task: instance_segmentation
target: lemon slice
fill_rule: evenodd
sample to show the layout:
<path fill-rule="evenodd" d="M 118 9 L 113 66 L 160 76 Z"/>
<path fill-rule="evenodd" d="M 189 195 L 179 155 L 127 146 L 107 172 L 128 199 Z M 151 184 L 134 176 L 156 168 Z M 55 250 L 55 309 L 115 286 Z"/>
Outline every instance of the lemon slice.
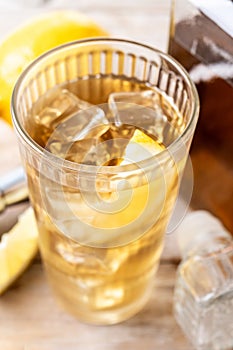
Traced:
<path fill-rule="evenodd" d="M 7 233 L 3 234 L 0 243 L 0 295 L 6 290 L 8 286 L 12 284 L 15 280 L 26 268 L 30 262 L 37 252 L 38 248 L 38 234 L 37 227 L 33 211 L 33 210 L 30 206 L 19 218 L 19 222 Z"/>
<path fill-rule="evenodd" d="M 128 164 L 133 162 L 137 162 L 148 158 L 163 151 L 165 147 L 161 144 L 147 135 L 143 132 L 138 129 L 136 129 L 131 139 L 126 148 L 123 162 L 120 164 L 123 165 Z"/>
<path fill-rule="evenodd" d="M 11 124 L 10 107 L 10 100 L 14 84 L 22 71 L 36 58 L 43 53 L 55 47 L 68 42 L 88 37 L 105 36 L 108 34 L 90 19 L 77 11 L 61 10 L 38 16 L 30 20 L 7 37 L 0 44 L 0 115 Z"/>

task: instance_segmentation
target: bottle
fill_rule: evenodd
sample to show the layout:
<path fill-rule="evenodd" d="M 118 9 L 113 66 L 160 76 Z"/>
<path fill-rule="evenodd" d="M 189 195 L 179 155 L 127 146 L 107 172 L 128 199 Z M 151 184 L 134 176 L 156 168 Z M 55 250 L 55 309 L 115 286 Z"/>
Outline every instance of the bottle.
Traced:
<path fill-rule="evenodd" d="M 174 314 L 178 323 L 187 337 L 196 349 L 201 350 L 229 350 L 233 348 L 233 241 L 231 235 L 222 225 L 219 220 L 206 211 L 196 211 L 187 215 L 181 224 L 178 230 L 178 241 L 181 251 L 183 259 L 178 268 L 174 296 Z"/>
<path fill-rule="evenodd" d="M 233 1 L 227 0 L 173 0 L 173 7 L 169 45 L 169 53 L 181 63 L 188 71 L 198 90 L 200 101 L 200 116 L 191 149 L 191 157 L 194 173 L 194 189 L 191 204 L 192 208 L 197 210 L 201 208 L 209 211 L 219 218 L 229 230 L 233 233 L 233 203 L 232 199 L 233 187 L 233 139 L 232 135 L 233 125 L 232 111 L 233 107 Z"/>

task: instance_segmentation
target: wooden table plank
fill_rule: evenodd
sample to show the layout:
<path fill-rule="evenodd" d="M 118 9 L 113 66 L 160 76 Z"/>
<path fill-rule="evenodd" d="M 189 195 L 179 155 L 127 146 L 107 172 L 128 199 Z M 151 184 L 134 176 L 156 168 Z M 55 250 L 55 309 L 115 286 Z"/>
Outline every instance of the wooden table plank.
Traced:
<path fill-rule="evenodd" d="M 137 315 L 131 319 L 118 325 L 110 326 L 93 326 L 82 324 L 62 310 L 56 303 L 46 282 L 42 267 L 39 263 L 34 263 L 32 267 L 20 278 L 15 286 L 0 298 L 0 349 L 50 350 L 69 349 L 112 350 L 153 350 L 157 349 L 164 350 L 188 350 L 192 349 L 176 324 L 172 314 L 172 298 L 176 267 L 169 264 L 161 265 L 156 278 L 152 297 L 144 309 Z"/>

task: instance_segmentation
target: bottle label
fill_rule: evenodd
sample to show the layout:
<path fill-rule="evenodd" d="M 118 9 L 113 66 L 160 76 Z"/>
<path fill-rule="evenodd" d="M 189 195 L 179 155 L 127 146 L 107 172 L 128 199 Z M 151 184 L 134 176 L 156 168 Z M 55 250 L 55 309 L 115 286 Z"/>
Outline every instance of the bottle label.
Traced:
<path fill-rule="evenodd" d="M 200 0 L 189 0 L 190 2 L 202 12 L 214 22 L 228 34 L 233 38 L 233 0 L 204 0 L 206 1 Z"/>

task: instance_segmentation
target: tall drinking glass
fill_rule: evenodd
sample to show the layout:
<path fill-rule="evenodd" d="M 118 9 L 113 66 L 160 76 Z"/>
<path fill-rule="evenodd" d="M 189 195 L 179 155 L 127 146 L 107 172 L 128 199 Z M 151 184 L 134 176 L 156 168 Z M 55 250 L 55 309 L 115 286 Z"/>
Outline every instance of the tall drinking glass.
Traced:
<path fill-rule="evenodd" d="M 27 175 L 31 202 L 35 212 L 39 231 L 40 250 L 49 282 L 59 302 L 82 321 L 97 324 L 112 324 L 125 320 L 139 311 L 149 298 L 162 249 L 164 235 L 178 192 L 180 180 L 198 117 L 199 103 L 195 87 L 184 69 L 168 55 L 148 46 L 125 40 L 103 38 L 73 42 L 48 52 L 32 63 L 23 73 L 17 83 L 13 94 L 12 105 L 13 122 L 16 130 L 22 159 Z"/>

